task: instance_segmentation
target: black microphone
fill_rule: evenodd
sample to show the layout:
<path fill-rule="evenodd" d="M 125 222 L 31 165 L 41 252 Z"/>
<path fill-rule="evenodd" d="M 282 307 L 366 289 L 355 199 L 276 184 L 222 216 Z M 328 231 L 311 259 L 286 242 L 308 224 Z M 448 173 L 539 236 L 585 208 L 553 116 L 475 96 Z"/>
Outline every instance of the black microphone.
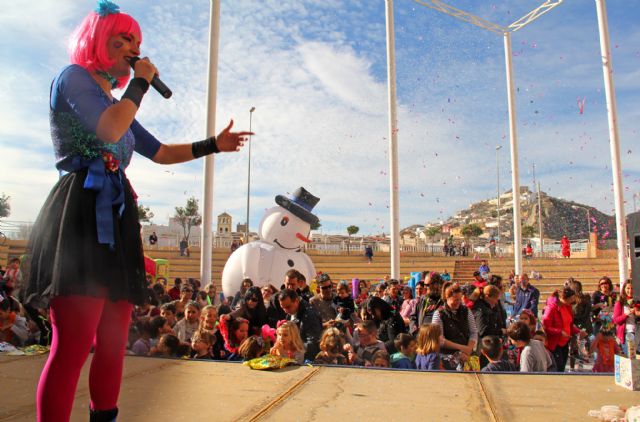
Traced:
<path fill-rule="evenodd" d="M 160 95 L 167 99 L 172 96 L 172 91 L 159 79 L 157 75 L 154 75 L 152 80 L 150 84 Z M 135 70 L 135 63 L 140 60 L 140 57 L 132 57 L 129 61 L 131 68 Z"/>

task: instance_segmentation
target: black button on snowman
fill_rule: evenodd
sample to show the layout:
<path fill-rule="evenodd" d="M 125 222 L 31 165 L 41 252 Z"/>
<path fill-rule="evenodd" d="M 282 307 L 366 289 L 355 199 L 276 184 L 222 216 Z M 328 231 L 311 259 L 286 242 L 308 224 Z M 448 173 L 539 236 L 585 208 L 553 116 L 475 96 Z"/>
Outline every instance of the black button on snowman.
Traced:
<path fill-rule="evenodd" d="M 293 268 L 302 273 L 309 283 L 316 275 L 315 268 L 311 260 L 302 250 L 304 243 L 310 243 L 309 237 L 312 224 L 316 224 L 320 220 L 311 211 L 320 200 L 301 186 L 289 198 L 282 195 L 276 195 L 275 202 L 279 205 L 265 211 L 259 227 L 260 240 L 250 242 L 237 249 L 228 259 L 223 270 L 222 281 L 222 287 L 225 296 L 233 296 L 240 288 L 242 279 L 250 278 L 257 287 L 271 284 L 278 286 L 282 284 L 286 272 Z"/>

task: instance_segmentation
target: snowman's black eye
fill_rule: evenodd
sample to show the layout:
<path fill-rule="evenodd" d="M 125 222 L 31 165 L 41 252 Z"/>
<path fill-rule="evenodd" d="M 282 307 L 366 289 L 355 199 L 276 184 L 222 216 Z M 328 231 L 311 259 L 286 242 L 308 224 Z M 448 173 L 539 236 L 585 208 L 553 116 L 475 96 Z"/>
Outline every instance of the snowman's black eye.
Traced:
<path fill-rule="evenodd" d="M 281 226 L 286 226 L 288 224 L 289 220 L 290 219 L 286 216 L 284 216 L 281 221 L 281 223 L 280 221 Z"/>

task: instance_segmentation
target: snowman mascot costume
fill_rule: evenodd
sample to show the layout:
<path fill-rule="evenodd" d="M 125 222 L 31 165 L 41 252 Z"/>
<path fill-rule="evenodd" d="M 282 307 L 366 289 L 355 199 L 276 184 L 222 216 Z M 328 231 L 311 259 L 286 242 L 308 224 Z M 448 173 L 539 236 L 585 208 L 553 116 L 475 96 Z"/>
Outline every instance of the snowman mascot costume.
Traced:
<path fill-rule="evenodd" d="M 319 219 L 311 211 L 320 200 L 305 189 L 301 187 L 293 193 L 291 199 L 279 194 L 275 198 L 275 202 L 279 205 L 266 211 L 260 223 L 259 230 L 260 240 L 248 243 L 237 249 L 229 258 L 224 267 L 222 277 L 222 286 L 225 297 L 231 297 L 239 291 L 243 278 L 250 278 L 255 286 L 261 287 L 270 284 L 277 286 L 282 284 L 287 271 L 294 269 L 304 275 L 308 282 L 316 275 L 315 268 L 311 260 L 302 250 L 304 243 L 310 243 L 309 235 L 312 224 L 318 223 Z"/>

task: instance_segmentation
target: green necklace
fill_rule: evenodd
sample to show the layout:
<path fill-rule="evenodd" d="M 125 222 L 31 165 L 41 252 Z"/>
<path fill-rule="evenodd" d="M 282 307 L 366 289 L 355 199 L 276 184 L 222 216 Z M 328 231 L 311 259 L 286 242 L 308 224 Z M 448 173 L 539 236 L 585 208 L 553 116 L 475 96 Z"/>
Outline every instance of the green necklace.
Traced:
<path fill-rule="evenodd" d="M 111 84 L 112 89 L 114 89 L 117 87 L 118 81 L 117 79 L 107 72 L 99 70 L 95 72 L 97 73 L 96 74 L 105 79 Z"/>

